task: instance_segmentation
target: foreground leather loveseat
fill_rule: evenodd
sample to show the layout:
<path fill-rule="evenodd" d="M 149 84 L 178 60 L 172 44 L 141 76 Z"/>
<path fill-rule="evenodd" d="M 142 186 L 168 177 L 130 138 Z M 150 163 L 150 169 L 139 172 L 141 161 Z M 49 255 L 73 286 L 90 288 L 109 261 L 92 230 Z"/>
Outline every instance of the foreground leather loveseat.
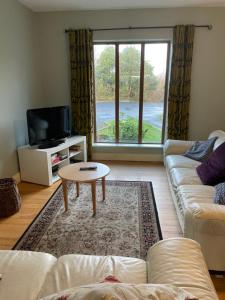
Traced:
<path fill-rule="evenodd" d="M 184 156 L 183 155 L 194 143 L 194 141 L 167 140 L 164 146 L 164 161 L 166 168 L 171 191 L 178 217 L 184 236 L 196 240 L 200 245 L 209 270 L 225 271 L 225 205 L 214 204 L 215 186 L 203 185 L 197 173 L 196 168 L 202 163 Z M 225 132 L 220 130 L 215 130 L 209 136 L 209 138 L 217 137 L 213 150 L 214 151 L 225 142 Z"/>
<path fill-rule="evenodd" d="M 96 283 L 102 282 L 106 276 L 113 275 L 121 282 L 135 284 L 171 284 L 177 287 L 181 288 L 190 293 L 199 300 L 211 300 L 218 299 L 208 272 L 199 244 L 193 240 L 181 238 L 173 238 L 166 240 L 162 240 L 150 248 L 148 252 L 148 256 L 146 261 L 140 259 L 134 258 L 110 256 L 95 256 L 71 254 L 56 258 L 50 254 L 37 252 L 9 250 L 4 250 L 0 251 L 0 272 L 2 276 L 0 283 L 0 299 L 23 300 L 41 299 L 51 294 L 56 293 L 69 288 Z"/>

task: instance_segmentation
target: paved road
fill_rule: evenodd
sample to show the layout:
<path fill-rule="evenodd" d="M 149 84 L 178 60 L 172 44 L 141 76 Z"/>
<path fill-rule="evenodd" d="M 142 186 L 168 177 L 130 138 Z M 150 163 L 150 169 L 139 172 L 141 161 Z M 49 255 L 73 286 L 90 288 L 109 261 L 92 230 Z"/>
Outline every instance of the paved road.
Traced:
<path fill-rule="evenodd" d="M 158 128 L 162 128 L 163 110 L 163 103 L 144 103 L 143 114 L 143 120 L 148 123 L 153 125 Z M 104 126 L 104 122 L 106 122 L 115 118 L 115 106 L 113 102 L 97 102 L 96 109 L 96 116 L 97 128 L 99 129 Z M 138 119 L 139 108 L 139 104 L 134 102 L 130 102 L 126 101 L 128 102 L 120 102 L 120 112 L 121 112 L 125 114 Z"/>

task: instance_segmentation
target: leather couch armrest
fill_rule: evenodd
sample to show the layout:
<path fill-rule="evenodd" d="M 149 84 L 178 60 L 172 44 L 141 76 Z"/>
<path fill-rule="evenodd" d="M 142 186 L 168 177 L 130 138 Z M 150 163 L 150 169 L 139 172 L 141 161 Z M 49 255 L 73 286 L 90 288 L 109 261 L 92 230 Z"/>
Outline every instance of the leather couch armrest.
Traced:
<path fill-rule="evenodd" d="M 202 251 L 206 261 L 209 270 L 225 271 L 225 210 L 225 206 L 217 204 L 204 204 L 194 203 L 185 211 L 184 224 L 184 236 L 195 240 L 201 245 Z"/>
<path fill-rule="evenodd" d="M 165 142 L 164 147 L 164 156 L 174 154 L 184 154 L 194 143 L 194 141 L 189 141 L 177 140 L 173 140 L 169 139 Z"/>
<path fill-rule="evenodd" d="M 187 291 L 193 294 L 198 300 L 207 300 L 218 299 L 208 272 L 207 267 L 202 254 L 200 246 L 196 241 L 184 238 L 170 238 L 158 242 L 149 249 L 147 259 L 148 283 L 159 284 L 172 284 L 178 287 L 182 287 Z"/>

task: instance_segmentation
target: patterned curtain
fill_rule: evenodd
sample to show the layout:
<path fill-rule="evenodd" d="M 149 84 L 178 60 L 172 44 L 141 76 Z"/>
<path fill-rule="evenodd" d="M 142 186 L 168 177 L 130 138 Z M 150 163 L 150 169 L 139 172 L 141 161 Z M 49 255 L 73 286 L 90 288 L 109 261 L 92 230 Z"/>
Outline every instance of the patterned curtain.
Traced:
<path fill-rule="evenodd" d="M 191 80 L 191 71 L 193 48 L 194 37 L 195 27 L 192 25 L 179 25 L 174 27 L 173 38 L 173 49 L 172 62 L 170 82 L 168 104 L 168 138 L 185 140 L 188 139 L 189 119 L 189 104 L 190 100 Z"/>
<path fill-rule="evenodd" d="M 91 160 L 92 148 L 93 118 L 93 108 L 94 98 L 93 77 L 93 35 L 91 30 L 85 29 L 79 30 L 70 30 L 69 33 L 70 60 L 71 68 L 71 100 L 72 122 L 72 128 L 75 134 L 85 135 L 87 139 L 87 152 L 88 160 Z"/>

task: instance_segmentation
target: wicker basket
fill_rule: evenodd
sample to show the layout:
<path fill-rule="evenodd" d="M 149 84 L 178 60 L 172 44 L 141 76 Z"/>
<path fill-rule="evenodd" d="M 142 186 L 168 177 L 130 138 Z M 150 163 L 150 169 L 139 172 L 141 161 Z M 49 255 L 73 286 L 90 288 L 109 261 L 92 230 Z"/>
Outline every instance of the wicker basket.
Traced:
<path fill-rule="evenodd" d="M 21 205 L 21 198 L 18 190 L 17 185 L 15 180 L 11 178 L 3 178 L 5 179 L 0 179 L 0 217 L 6 217 L 11 215 L 15 213 L 20 209 Z"/>

